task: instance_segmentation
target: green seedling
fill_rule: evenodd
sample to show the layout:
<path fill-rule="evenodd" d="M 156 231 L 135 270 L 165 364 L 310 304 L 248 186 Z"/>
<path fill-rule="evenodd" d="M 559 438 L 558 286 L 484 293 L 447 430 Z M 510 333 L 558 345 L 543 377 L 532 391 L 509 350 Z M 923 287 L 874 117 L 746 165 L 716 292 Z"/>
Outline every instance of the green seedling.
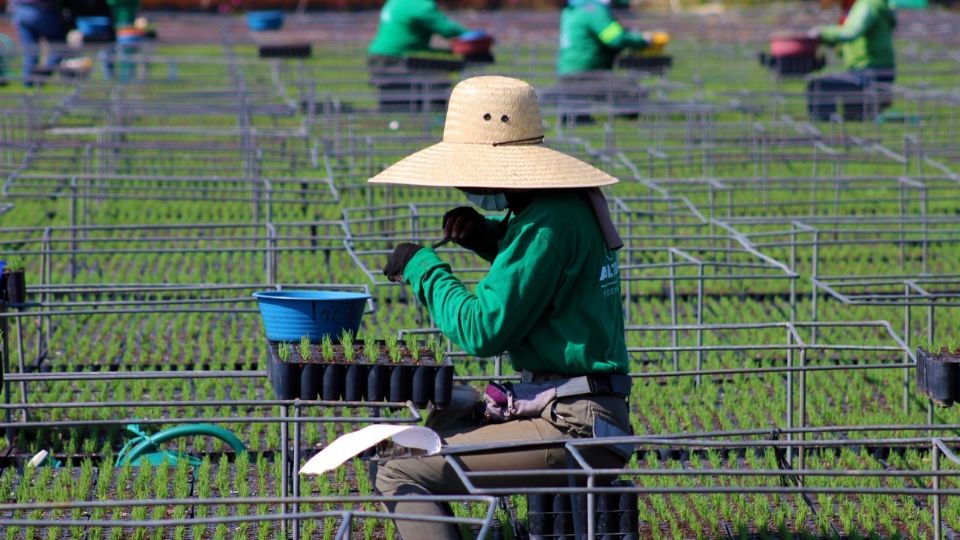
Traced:
<path fill-rule="evenodd" d="M 403 354 L 402 349 L 397 339 L 393 338 L 392 340 L 388 340 L 387 347 L 388 353 L 390 360 L 394 363 L 399 363 L 402 359 Z"/>
<path fill-rule="evenodd" d="M 373 335 L 368 334 L 364 338 L 363 344 L 364 354 L 370 363 L 376 362 L 379 356 L 380 349 Z"/>
<path fill-rule="evenodd" d="M 419 364 L 421 359 L 421 354 L 420 343 L 414 340 L 411 340 L 409 346 L 408 344 L 408 349 L 414 362 Z"/>
<path fill-rule="evenodd" d="M 298 350 L 300 356 L 302 361 L 308 361 L 311 356 L 311 345 L 310 340 L 308 336 L 303 336 L 300 340 Z"/>
<path fill-rule="evenodd" d="M 397 347 L 398 340 L 397 336 L 389 332 L 384 339 L 384 343 L 387 350 L 388 351 L 392 350 L 396 345 Z"/>
<path fill-rule="evenodd" d="M 428 342 L 428 347 L 432 353 L 434 357 L 435 362 L 439 364 L 443 362 L 445 354 L 442 338 L 432 336 Z"/>
<path fill-rule="evenodd" d="M 281 362 L 290 362 L 290 344 L 283 340 L 277 347 L 277 355 L 280 359 Z"/>
<path fill-rule="evenodd" d="M 321 341 L 321 353 L 323 360 L 328 361 L 332 361 L 334 357 L 334 351 L 333 342 L 331 336 L 328 334 L 324 335 Z"/>
<path fill-rule="evenodd" d="M 8 267 L 10 272 L 23 272 L 25 269 L 25 264 L 23 258 L 18 256 L 13 258 L 10 263 Z"/>
<path fill-rule="evenodd" d="M 925 334 L 919 340 L 919 348 L 924 350 L 933 355 L 943 355 L 960 354 L 960 337 L 949 339 L 937 345 L 933 344 Z"/>
<path fill-rule="evenodd" d="M 344 357 L 346 361 L 351 363 L 354 361 L 356 352 L 354 346 L 354 337 L 352 332 L 348 330 L 344 330 L 340 337 L 340 343 L 342 347 Z"/>

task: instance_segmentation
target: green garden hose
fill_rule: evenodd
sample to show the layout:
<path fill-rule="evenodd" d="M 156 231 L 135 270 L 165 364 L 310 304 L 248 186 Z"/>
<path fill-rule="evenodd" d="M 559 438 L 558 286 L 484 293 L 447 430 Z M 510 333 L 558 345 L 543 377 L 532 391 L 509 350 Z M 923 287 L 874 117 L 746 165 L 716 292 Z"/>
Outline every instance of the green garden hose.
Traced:
<path fill-rule="evenodd" d="M 159 449 L 159 445 L 177 438 L 184 437 L 204 436 L 219 439 L 227 443 L 236 453 L 246 453 L 246 447 L 240 439 L 230 431 L 217 425 L 200 423 L 177 426 L 152 435 L 145 434 L 136 424 L 128 425 L 127 429 L 138 436 L 129 441 L 120 452 L 117 459 L 116 466 L 121 467 L 126 465 L 139 466 L 145 458 L 151 465 L 170 464 L 175 464 L 182 459 L 187 459 L 194 465 L 198 465 L 200 460 L 192 456 Z"/>

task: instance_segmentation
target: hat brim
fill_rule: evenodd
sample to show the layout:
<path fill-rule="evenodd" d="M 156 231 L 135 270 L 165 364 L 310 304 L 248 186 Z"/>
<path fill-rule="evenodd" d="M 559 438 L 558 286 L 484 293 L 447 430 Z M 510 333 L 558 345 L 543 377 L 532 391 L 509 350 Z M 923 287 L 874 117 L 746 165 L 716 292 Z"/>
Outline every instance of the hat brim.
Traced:
<path fill-rule="evenodd" d="M 597 187 L 618 183 L 618 179 L 574 157 L 548 148 L 542 144 L 493 146 L 488 144 L 474 144 L 441 142 L 406 157 L 367 181 L 371 183 L 400 184 L 420 186 L 511 189 L 548 189 Z"/>

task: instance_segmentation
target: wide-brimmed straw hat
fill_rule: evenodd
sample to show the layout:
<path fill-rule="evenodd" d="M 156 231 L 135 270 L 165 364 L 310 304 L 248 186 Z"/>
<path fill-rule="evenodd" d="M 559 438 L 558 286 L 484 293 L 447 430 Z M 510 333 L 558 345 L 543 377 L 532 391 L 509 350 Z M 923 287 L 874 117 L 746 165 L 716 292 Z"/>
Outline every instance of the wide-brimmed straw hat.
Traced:
<path fill-rule="evenodd" d="M 513 189 L 583 188 L 614 184 L 619 180 L 578 159 L 546 147 L 543 143 L 544 131 L 535 89 L 522 80 L 496 76 L 483 76 L 466 79 L 455 86 L 450 97 L 442 141 L 406 157 L 372 178 L 368 182 L 445 187 Z"/>

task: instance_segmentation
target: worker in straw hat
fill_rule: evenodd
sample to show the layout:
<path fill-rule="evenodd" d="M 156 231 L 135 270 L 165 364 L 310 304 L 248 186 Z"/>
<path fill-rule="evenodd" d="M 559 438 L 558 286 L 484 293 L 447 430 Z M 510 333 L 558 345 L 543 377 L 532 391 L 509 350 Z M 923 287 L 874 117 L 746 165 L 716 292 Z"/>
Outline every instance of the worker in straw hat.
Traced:
<path fill-rule="evenodd" d="M 846 72 L 830 74 L 811 80 L 808 85 L 808 107 L 811 118 L 826 121 L 837 109 L 837 102 L 843 103 L 843 116 L 848 120 L 859 120 L 876 115 L 880 109 L 890 105 L 891 98 L 889 86 L 895 79 L 895 59 L 893 41 L 893 33 L 897 24 L 896 16 L 888 0 L 819 0 L 823 8 L 839 6 L 841 10 L 840 24 L 814 27 L 808 34 L 826 44 L 838 47 Z"/>
<path fill-rule="evenodd" d="M 409 243 L 398 244 L 389 257 L 383 272 L 391 281 L 407 283 L 442 332 L 468 354 L 485 357 L 506 353 L 523 381 L 512 384 L 491 383 L 482 394 L 461 389 L 450 408 L 433 412 L 427 422 L 450 445 L 469 445 L 503 441 L 557 439 L 630 434 L 626 397 L 630 389 L 617 251 L 622 245 L 599 187 L 617 183 L 617 179 L 575 158 L 547 148 L 536 93 L 528 83 L 507 77 L 474 77 L 460 82 L 451 93 L 442 141 L 401 160 L 373 178 L 369 182 L 458 188 L 480 209 L 506 214 L 485 218 L 473 207 L 458 207 L 444 214 L 443 235 L 491 262 L 488 274 L 470 291 L 432 248 Z M 376 488 L 384 495 L 429 494 L 462 494 L 467 491 L 442 456 L 381 462 L 376 478 Z M 459 463 L 469 472 L 565 468 L 567 461 L 562 445 L 550 448 L 520 449 L 458 456 Z M 406 540 L 459 538 L 458 528 L 448 523 L 399 520 L 396 526 Z M 591 446 L 584 454 L 594 467 L 621 468 L 632 452 L 629 446 Z M 446 504 L 400 501 L 387 506 L 392 513 L 452 516 Z M 531 479 L 514 476 L 477 484 L 516 487 L 531 485 Z M 566 484 L 568 478 L 563 475 L 541 480 L 539 485 Z"/>

